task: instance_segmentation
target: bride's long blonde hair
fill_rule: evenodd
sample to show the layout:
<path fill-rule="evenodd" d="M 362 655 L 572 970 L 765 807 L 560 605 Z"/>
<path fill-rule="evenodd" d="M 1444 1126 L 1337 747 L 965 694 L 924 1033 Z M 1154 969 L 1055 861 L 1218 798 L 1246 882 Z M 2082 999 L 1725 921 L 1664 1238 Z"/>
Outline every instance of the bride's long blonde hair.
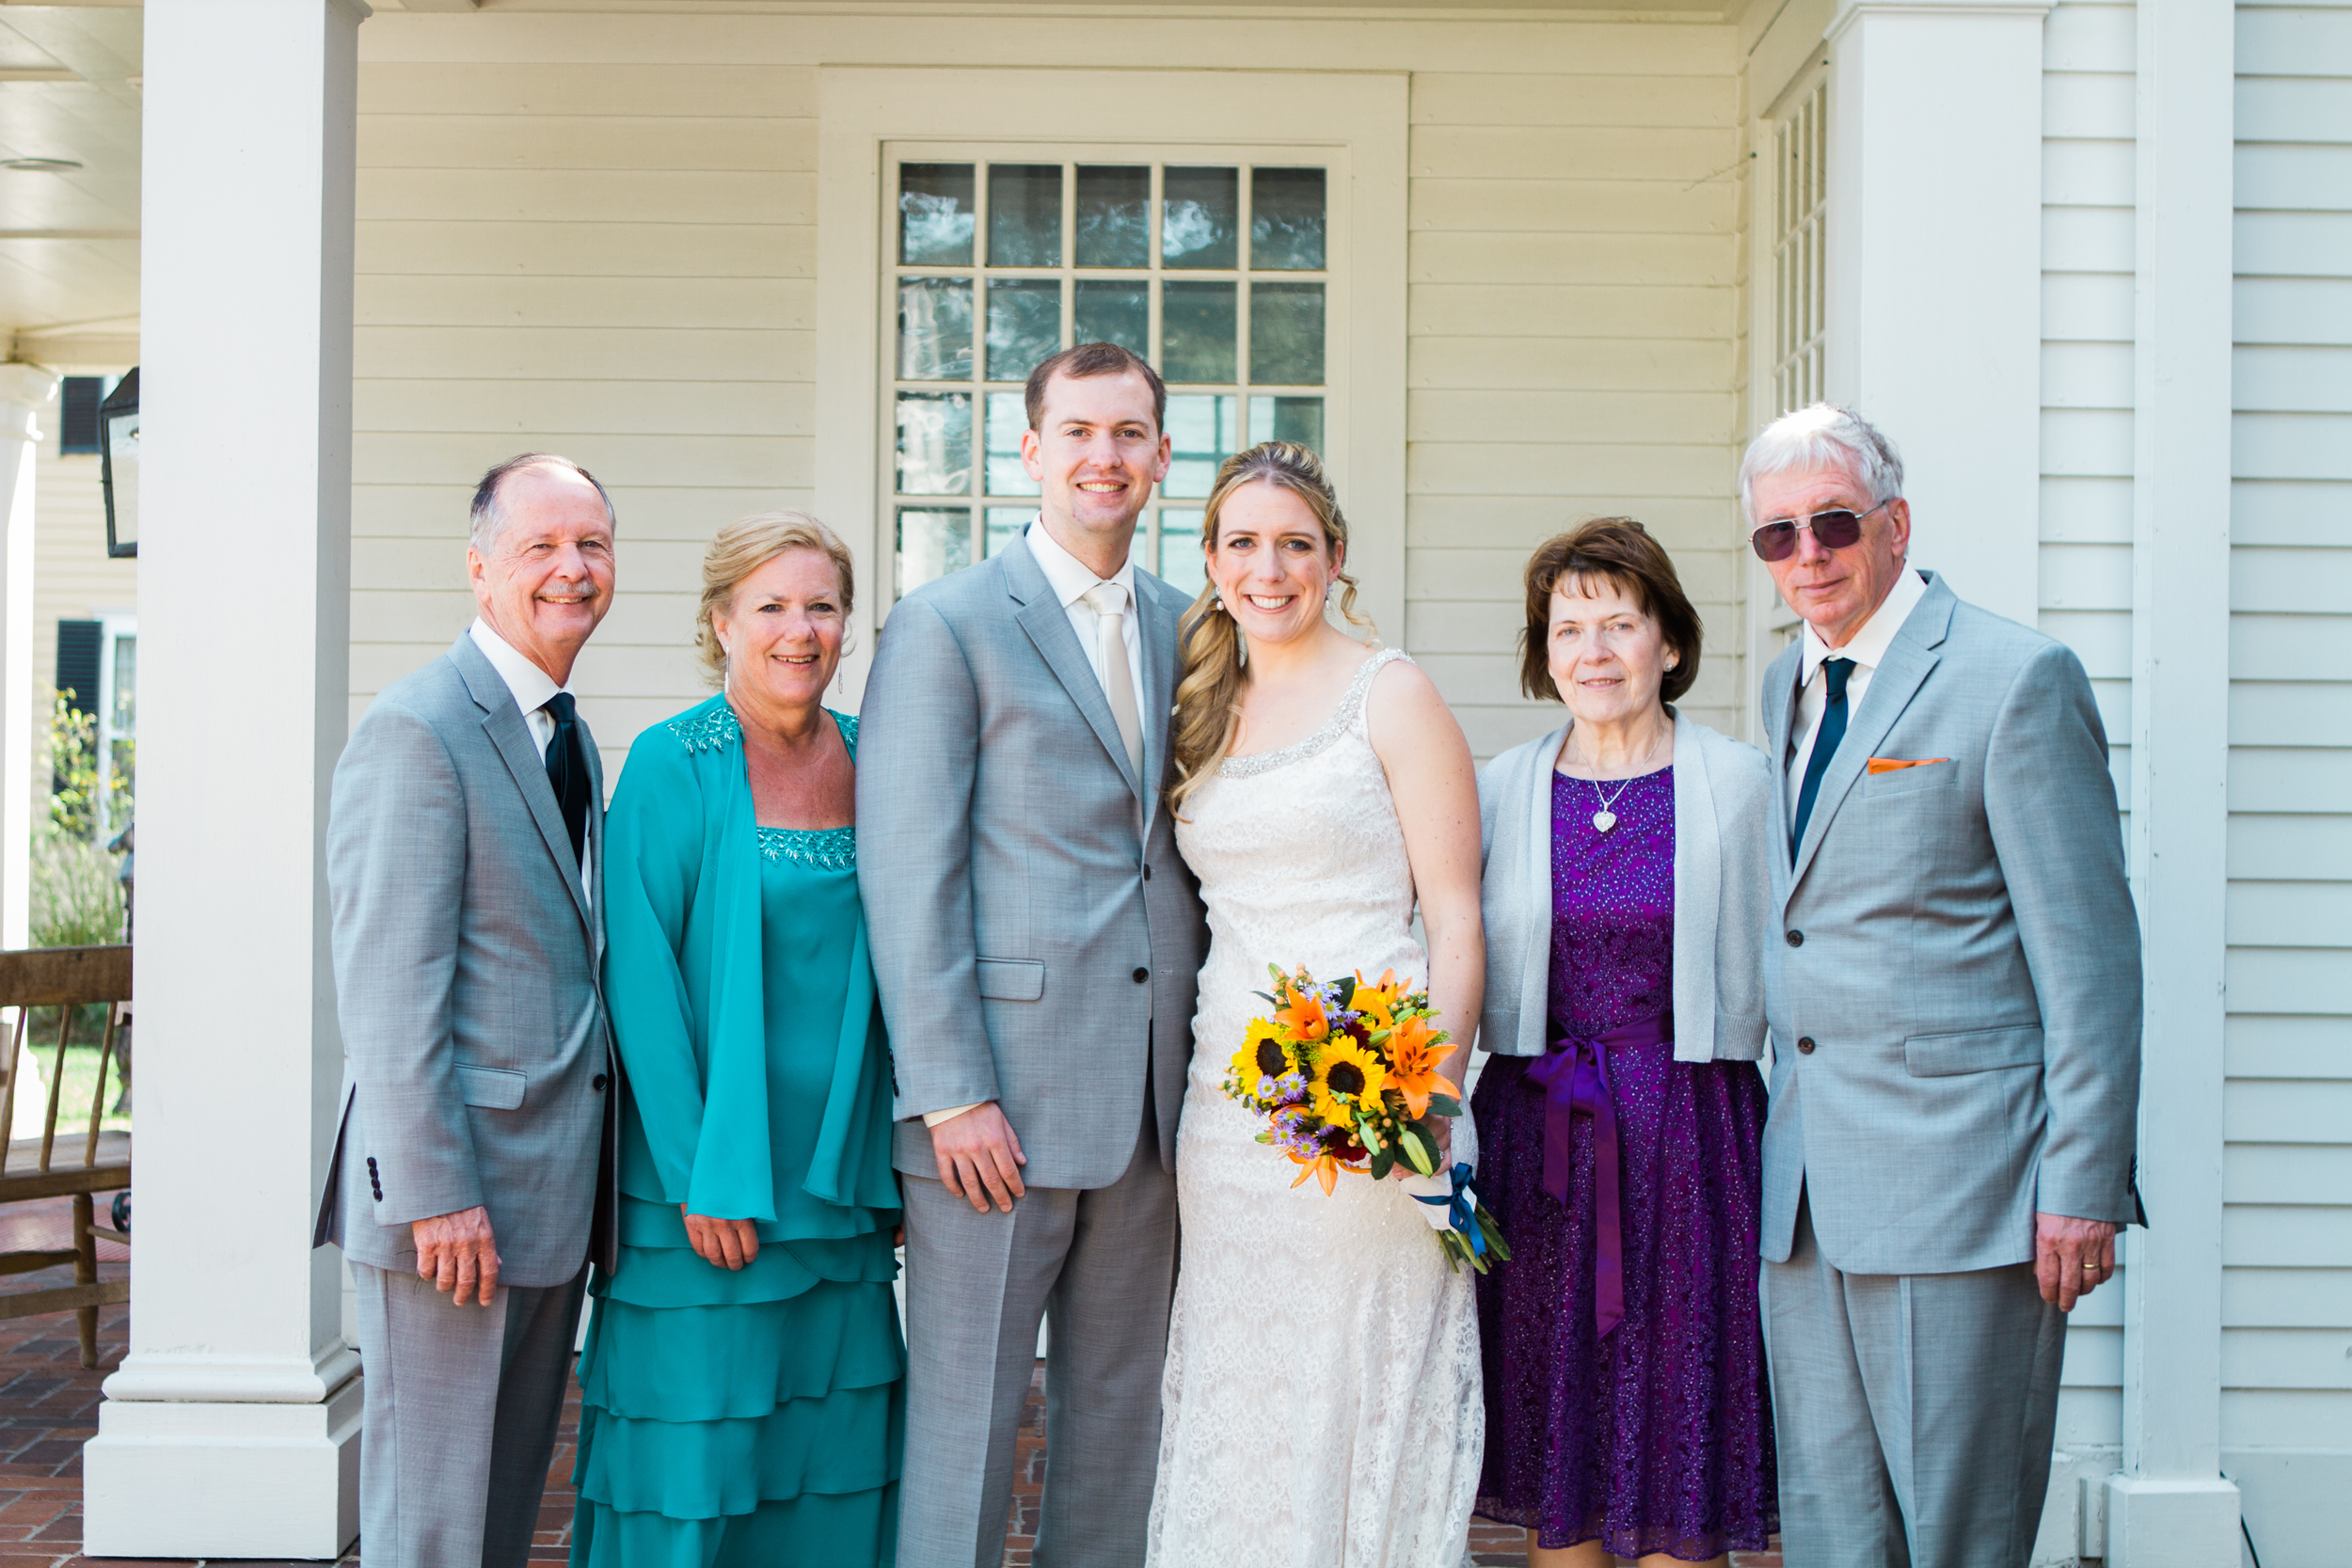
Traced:
<path fill-rule="evenodd" d="M 1213 582 L 1203 589 L 1180 622 L 1181 668 L 1170 731 L 1177 781 L 1168 793 L 1171 809 L 1179 808 L 1227 755 L 1240 725 L 1242 691 L 1246 681 L 1246 642 Z M 1215 562 L 1222 507 L 1234 491 L 1254 482 L 1274 485 L 1298 496 L 1315 516 L 1335 554 L 1348 543 L 1348 527 L 1326 470 L 1314 451 L 1295 442 L 1268 441 L 1230 457 L 1222 464 L 1205 505 L 1202 534 L 1204 554 Z M 1372 621 L 1355 612 L 1358 584 L 1343 569 L 1334 575 L 1343 591 L 1338 607 L 1344 620 L 1372 633 Z"/>

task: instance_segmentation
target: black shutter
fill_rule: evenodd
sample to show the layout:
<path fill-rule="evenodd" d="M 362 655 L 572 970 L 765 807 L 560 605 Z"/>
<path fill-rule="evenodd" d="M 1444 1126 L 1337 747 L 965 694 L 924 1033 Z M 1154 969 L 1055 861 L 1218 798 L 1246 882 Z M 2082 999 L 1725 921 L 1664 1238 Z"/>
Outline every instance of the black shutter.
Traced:
<path fill-rule="evenodd" d="M 96 716 L 100 700 L 103 623 L 97 620 L 60 620 L 57 625 L 56 689 L 66 696 L 70 706 L 85 716 Z"/>
<path fill-rule="evenodd" d="M 104 392 L 103 378 L 88 376 L 65 376 L 60 392 L 60 451 L 62 454 L 97 453 L 101 450 L 100 411 Z"/>

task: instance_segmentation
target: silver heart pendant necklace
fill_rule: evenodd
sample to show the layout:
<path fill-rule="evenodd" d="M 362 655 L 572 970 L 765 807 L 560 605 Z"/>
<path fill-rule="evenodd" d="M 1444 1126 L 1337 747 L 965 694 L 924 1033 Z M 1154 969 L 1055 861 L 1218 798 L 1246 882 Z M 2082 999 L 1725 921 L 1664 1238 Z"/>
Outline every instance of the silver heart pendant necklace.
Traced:
<path fill-rule="evenodd" d="M 1596 830 L 1604 834 L 1612 831 L 1618 819 L 1612 807 L 1633 781 L 1629 778 L 1620 782 L 1619 789 L 1614 796 L 1604 794 L 1597 780 L 1592 781 L 1601 806 L 1593 815 L 1591 820 Z"/>

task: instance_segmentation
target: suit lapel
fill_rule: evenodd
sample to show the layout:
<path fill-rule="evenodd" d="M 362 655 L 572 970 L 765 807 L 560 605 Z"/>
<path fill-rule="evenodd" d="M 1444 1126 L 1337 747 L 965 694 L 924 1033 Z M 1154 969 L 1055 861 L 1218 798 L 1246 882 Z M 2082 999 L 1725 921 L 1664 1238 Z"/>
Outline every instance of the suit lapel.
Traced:
<path fill-rule="evenodd" d="M 1144 795 L 1145 821 L 1148 830 L 1168 784 L 1175 668 L 1182 655 L 1179 641 L 1181 610 L 1174 602 L 1178 593 L 1140 569 L 1135 574 L 1141 619 L 1139 626 L 1148 705 L 1143 720 L 1146 773 L 1154 786 Z"/>
<path fill-rule="evenodd" d="M 1056 598 L 1023 540 L 1017 540 L 1003 555 L 1009 589 L 1021 606 L 1015 619 L 1095 733 L 1120 774 L 1140 800 L 1144 793 L 1135 776 L 1103 688 L 1071 626 L 1067 611 Z"/>
<path fill-rule="evenodd" d="M 560 872 L 584 927 L 594 930 L 584 887 L 571 853 L 570 839 L 541 756 L 510 689 L 468 635 L 461 634 L 450 654 L 477 705 L 485 711 L 482 722 L 485 734 L 510 772 Z M 598 783 L 590 811 L 592 833 L 600 816 L 600 772 L 591 755 L 591 777 Z"/>
<path fill-rule="evenodd" d="M 1772 885 L 1777 892 L 1777 902 L 1784 906 L 1792 883 L 1788 878 L 1790 824 L 1787 777 L 1797 698 L 1796 675 L 1802 667 L 1802 652 L 1792 647 L 1768 668 L 1761 705 L 1772 785 L 1770 810 Z"/>
<path fill-rule="evenodd" d="M 1788 882 L 1793 894 L 1823 840 L 1843 800 L 1862 775 L 1868 761 L 1941 658 L 1938 651 L 1948 624 L 1953 596 L 1940 582 L 1931 582 L 1928 595 L 1920 600 L 1890 644 L 1885 661 L 1873 672 L 1863 700 L 1825 772 Z"/>

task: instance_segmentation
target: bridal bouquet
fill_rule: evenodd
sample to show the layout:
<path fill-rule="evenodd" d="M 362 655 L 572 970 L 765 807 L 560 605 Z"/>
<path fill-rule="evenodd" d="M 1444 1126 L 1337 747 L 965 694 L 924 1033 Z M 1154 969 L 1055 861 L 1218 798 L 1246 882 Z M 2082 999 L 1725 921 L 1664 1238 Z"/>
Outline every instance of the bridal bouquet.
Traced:
<path fill-rule="evenodd" d="M 1432 1219 L 1451 1267 L 1464 1260 L 1483 1274 L 1489 1254 L 1506 1260 L 1509 1256 L 1493 1218 L 1477 1199 L 1468 1165 L 1440 1173 L 1436 1118 L 1461 1116 L 1460 1089 L 1437 1070 L 1452 1037 L 1438 1027 L 1426 995 L 1388 970 L 1375 984 L 1358 974 L 1319 983 L 1302 967 L 1288 974 L 1270 963 L 1274 991 L 1256 993 L 1272 1005 L 1274 1014 L 1250 1021 L 1223 1085 L 1228 1096 L 1268 1120 L 1256 1140 L 1279 1149 L 1302 1168 L 1294 1187 L 1313 1176 L 1329 1196 L 1342 1171 L 1385 1179 L 1400 1161 L 1438 1191 L 1418 1200 L 1446 1209 L 1445 1219 Z"/>

